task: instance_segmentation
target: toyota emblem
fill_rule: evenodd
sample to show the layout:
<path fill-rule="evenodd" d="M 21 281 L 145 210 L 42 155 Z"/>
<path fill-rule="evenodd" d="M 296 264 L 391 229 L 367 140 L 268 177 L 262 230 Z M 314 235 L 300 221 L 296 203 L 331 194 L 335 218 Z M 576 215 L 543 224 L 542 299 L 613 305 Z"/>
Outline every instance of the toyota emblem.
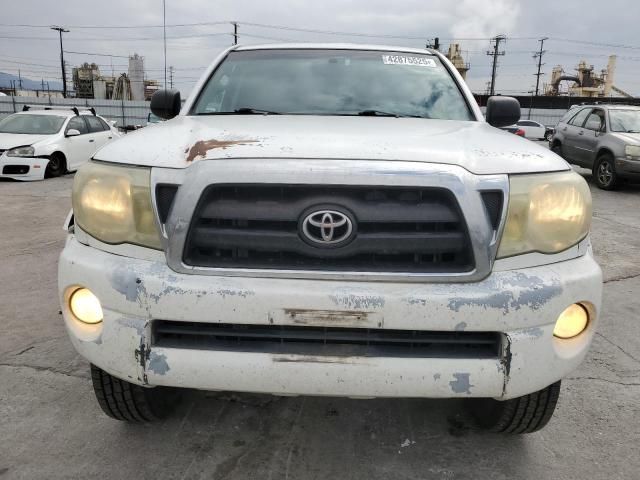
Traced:
<path fill-rule="evenodd" d="M 334 210 L 316 210 L 307 215 L 302 222 L 302 232 L 306 240 L 313 244 L 320 246 L 335 246 L 338 244 L 346 242 L 352 235 L 354 228 L 352 220 L 344 213 Z"/>

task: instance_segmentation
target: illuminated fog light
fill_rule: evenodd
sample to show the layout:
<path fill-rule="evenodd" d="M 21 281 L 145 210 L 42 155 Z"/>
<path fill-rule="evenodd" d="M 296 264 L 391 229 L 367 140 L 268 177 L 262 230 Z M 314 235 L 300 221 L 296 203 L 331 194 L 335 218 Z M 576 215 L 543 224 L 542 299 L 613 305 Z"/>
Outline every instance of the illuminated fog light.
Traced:
<path fill-rule="evenodd" d="M 554 336 L 563 339 L 573 338 L 583 332 L 587 327 L 589 315 L 586 309 L 581 304 L 573 304 L 564 310 L 558 318 L 553 332 Z"/>
<path fill-rule="evenodd" d="M 80 288 L 74 291 L 69 300 L 69 306 L 72 313 L 77 319 L 85 323 L 92 324 L 96 324 L 102 322 L 103 318 L 103 314 L 100 302 L 96 296 L 89 290 L 85 288 Z"/>

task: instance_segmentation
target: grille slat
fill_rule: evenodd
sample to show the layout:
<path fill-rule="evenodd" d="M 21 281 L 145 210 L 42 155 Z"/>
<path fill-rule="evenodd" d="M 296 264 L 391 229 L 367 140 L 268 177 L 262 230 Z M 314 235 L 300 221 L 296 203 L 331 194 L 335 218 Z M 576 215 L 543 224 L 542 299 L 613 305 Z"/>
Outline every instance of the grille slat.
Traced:
<path fill-rule="evenodd" d="M 339 249 L 331 250 L 322 250 L 313 247 L 302 241 L 298 235 L 297 231 L 290 232 L 259 230 L 247 230 L 198 227 L 195 232 L 193 245 L 199 248 L 240 249 L 252 249 L 258 251 L 266 251 L 279 250 L 283 252 L 292 252 L 304 255 L 332 258 L 347 257 L 353 255 L 368 253 L 409 253 L 430 254 L 447 252 L 454 248 L 460 249 L 464 247 L 465 238 L 461 232 L 408 232 L 389 234 L 382 233 L 360 234 L 357 241 Z"/>
<path fill-rule="evenodd" d="M 193 216 L 183 254 L 183 263 L 194 266 L 226 268 L 258 268 L 291 270 L 380 271 L 384 272 L 455 273 L 472 271 L 474 263 L 467 227 L 454 195 L 442 188 L 291 185 L 213 185 L 204 190 Z M 305 216 L 316 209 L 334 208 L 348 212 L 353 218 L 356 231 L 351 240 L 336 248 L 317 245 L 302 238 L 301 223 Z"/>
<path fill-rule="evenodd" d="M 324 327 L 305 327 L 281 325 L 255 325 L 217 324 L 156 320 L 153 324 L 153 345 L 161 347 L 189 349 L 310 355 L 419 357 L 424 358 L 498 358 L 500 350 L 501 334 L 493 332 L 456 332 Z"/>
<path fill-rule="evenodd" d="M 458 213 L 449 205 L 431 202 L 423 202 L 412 204 L 406 203 L 377 201 L 367 202 L 363 200 L 337 196 L 329 197 L 319 195 L 312 198 L 306 198 L 295 200 L 290 203 L 283 201 L 258 201 L 254 202 L 239 200 L 219 200 L 214 203 L 206 205 L 200 213 L 200 218 L 219 219 L 273 220 L 297 222 L 299 213 L 316 204 L 328 204 L 349 205 L 351 209 L 358 212 L 358 219 L 362 222 L 457 222 L 459 218 Z"/>

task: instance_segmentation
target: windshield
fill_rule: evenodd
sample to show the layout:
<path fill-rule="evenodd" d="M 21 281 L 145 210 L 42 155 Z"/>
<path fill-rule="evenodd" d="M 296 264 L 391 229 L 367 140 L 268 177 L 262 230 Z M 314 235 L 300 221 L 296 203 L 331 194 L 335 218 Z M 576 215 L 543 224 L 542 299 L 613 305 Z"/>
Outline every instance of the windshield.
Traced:
<path fill-rule="evenodd" d="M 301 50 L 266 50 L 231 52 L 215 72 L 206 84 L 191 113 L 198 115 L 233 114 L 270 114 L 404 116 L 456 120 L 474 120 L 470 109 L 457 85 L 448 71 L 436 56 L 412 53 L 346 50 Z"/>
<path fill-rule="evenodd" d="M 66 117 L 51 115 L 23 114 L 14 114 L 0 120 L 0 133 L 25 134 L 38 134 L 45 135 L 54 134 L 60 131 L 64 122 Z"/>
<path fill-rule="evenodd" d="M 610 109 L 609 114 L 611 127 L 611 131 L 616 132 L 640 133 L 640 110 L 626 110 Z"/>

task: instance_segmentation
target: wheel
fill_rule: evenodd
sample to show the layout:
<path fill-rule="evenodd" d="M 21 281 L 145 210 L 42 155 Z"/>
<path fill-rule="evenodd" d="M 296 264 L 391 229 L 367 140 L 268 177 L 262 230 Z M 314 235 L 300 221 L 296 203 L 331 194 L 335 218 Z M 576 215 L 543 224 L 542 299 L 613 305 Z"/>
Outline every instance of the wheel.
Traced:
<path fill-rule="evenodd" d="M 114 377 L 94 365 L 91 365 L 91 374 L 94 391 L 99 404 L 105 414 L 117 420 L 139 423 L 159 420 L 166 417 L 172 413 L 179 400 L 179 390 L 163 387 L 145 388 Z"/>
<path fill-rule="evenodd" d="M 613 158 L 610 154 L 606 153 L 599 156 L 596 162 L 593 173 L 597 186 L 602 189 L 607 190 L 614 190 L 618 185 L 619 181 L 615 168 L 615 164 Z"/>
<path fill-rule="evenodd" d="M 511 433 L 516 434 L 531 433 L 542 429 L 550 420 L 555 409 L 559 395 L 561 382 L 559 381 L 542 390 L 520 397 L 504 401 L 499 401 L 492 399 L 474 399 L 472 405 L 473 413 L 480 427 L 487 430 L 499 433 Z"/>
<path fill-rule="evenodd" d="M 562 152 L 562 147 L 560 143 L 556 143 L 551 147 L 551 151 L 564 158 Z"/>
<path fill-rule="evenodd" d="M 546 133 L 544 139 L 549 142 L 551 142 L 553 137 L 553 133 L 554 132 L 550 131 Z"/>
<path fill-rule="evenodd" d="M 63 155 L 59 153 L 55 153 L 51 155 L 45 171 L 45 178 L 49 178 L 58 177 L 66 173 L 66 161 Z"/>

